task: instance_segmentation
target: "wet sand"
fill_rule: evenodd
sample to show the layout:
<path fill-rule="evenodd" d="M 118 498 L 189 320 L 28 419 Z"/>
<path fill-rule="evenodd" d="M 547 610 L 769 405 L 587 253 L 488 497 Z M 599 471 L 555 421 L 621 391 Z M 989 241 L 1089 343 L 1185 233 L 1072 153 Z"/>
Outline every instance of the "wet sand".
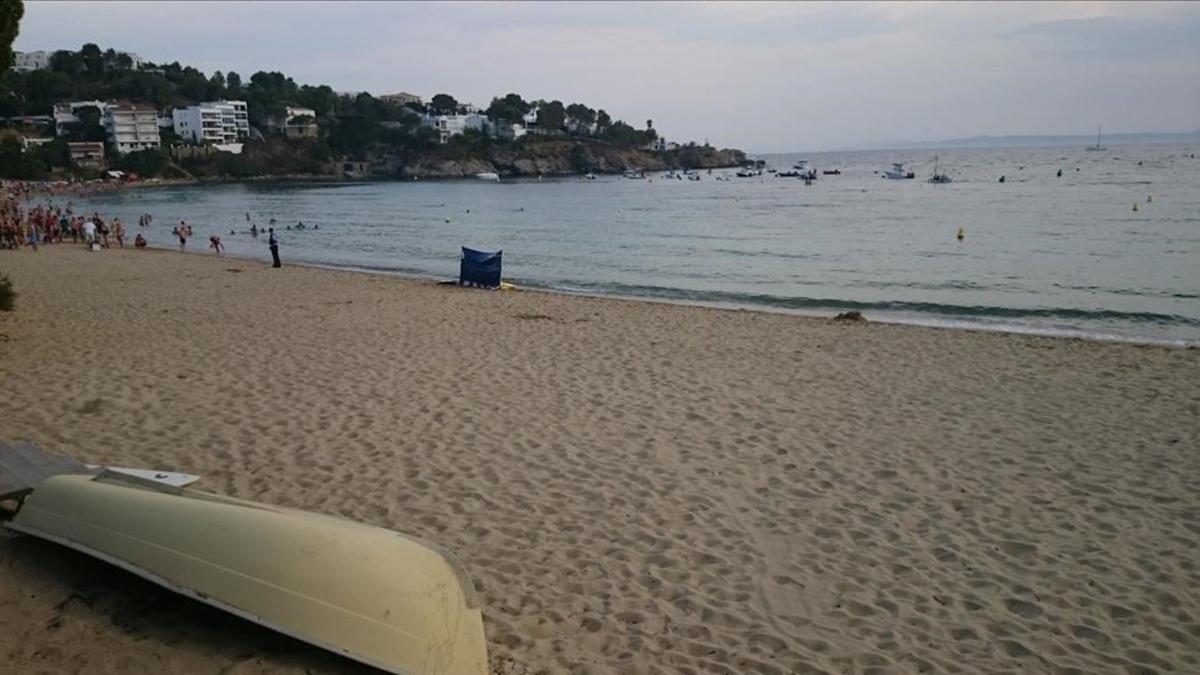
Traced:
<path fill-rule="evenodd" d="M 493 671 L 501 673 L 1200 672 L 1200 351 L 828 320 L 527 292 L 489 293 L 408 280 L 156 251 L 87 251 L 62 245 L 0 254 L 19 294 L 17 312 L 0 314 L 0 436 L 92 462 L 202 473 L 198 488 L 351 518 L 437 540 L 465 561 L 482 596 Z M 194 603 L 90 558 L 30 538 L 0 535 L 0 658 L 12 672 L 352 673 L 369 669 Z"/>

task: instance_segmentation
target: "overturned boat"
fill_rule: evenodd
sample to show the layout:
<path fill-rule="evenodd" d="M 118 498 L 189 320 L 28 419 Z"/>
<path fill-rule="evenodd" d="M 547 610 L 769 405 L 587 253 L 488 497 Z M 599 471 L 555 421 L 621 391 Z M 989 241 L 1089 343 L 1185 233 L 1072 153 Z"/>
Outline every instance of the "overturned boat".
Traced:
<path fill-rule="evenodd" d="M 347 520 L 227 497 L 186 487 L 157 476 L 101 469 L 96 475 L 55 474 L 22 493 L 19 509 L 6 527 L 75 549 L 135 573 L 167 588 L 285 634 L 394 674 L 486 675 L 488 668 L 481 609 L 471 581 L 463 565 L 436 545 L 400 533 Z"/>

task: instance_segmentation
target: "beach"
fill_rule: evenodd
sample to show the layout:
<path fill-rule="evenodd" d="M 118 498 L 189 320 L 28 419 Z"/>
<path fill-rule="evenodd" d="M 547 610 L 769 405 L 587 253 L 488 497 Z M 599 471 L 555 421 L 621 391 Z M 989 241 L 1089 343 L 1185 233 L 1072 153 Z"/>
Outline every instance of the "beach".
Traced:
<path fill-rule="evenodd" d="M 348 518 L 437 541 L 465 563 L 480 593 L 493 673 L 624 673 L 1200 672 L 1200 350 L 858 322 L 524 291 L 485 292 L 387 276 L 289 266 L 236 258 L 58 245 L 0 254 L 18 295 L 16 312 L 0 312 L 0 440 L 25 441 L 93 463 L 184 471 L 204 476 L 197 488 Z M 358 673 L 369 669 L 173 594 L 91 558 L 48 543 L 0 535 L 0 654 L 12 672 Z"/>

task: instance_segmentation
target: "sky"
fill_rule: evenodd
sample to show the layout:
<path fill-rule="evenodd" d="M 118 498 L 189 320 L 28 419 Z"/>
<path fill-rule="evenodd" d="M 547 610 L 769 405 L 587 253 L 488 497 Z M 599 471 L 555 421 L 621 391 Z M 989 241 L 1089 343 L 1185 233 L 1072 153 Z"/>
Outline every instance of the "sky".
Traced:
<path fill-rule="evenodd" d="M 1200 130 L 1200 2 L 862 2 L 421 3 L 409 2 L 127 2 L 26 0 L 16 51 L 76 49 L 87 42 L 135 53 L 152 62 L 178 62 L 206 71 L 238 72 L 246 81 L 255 70 L 280 70 L 302 84 L 327 84 L 339 91 L 412 92 L 427 98 L 442 92 L 486 108 L 492 97 L 516 91 L 526 98 L 586 103 L 642 129 L 649 118 L 668 140 L 704 142 L 756 152 L 809 151 L 984 135 L 1090 134 L 1101 124 L 1107 133 Z"/>

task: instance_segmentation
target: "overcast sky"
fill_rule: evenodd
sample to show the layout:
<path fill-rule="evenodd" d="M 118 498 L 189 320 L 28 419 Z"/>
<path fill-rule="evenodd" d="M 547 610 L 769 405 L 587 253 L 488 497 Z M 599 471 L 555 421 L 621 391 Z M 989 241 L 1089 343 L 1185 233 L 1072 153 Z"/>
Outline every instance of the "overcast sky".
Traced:
<path fill-rule="evenodd" d="M 207 72 L 236 70 L 245 80 L 256 70 L 280 70 L 302 84 L 328 84 L 338 91 L 414 92 L 427 98 L 440 91 L 485 107 L 493 96 L 515 91 L 528 98 L 587 103 L 642 128 L 648 118 L 671 140 L 695 139 L 757 152 L 824 149 L 894 140 L 929 140 L 987 134 L 1087 134 L 1102 124 L 1107 132 L 1200 130 L 1200 2 L 928 3 L 554 3 L 222 2 L 27 2 L 15 50 L 77 48 L 85 42 L 137 53 L 150 61 L 190 64 Z"/>

